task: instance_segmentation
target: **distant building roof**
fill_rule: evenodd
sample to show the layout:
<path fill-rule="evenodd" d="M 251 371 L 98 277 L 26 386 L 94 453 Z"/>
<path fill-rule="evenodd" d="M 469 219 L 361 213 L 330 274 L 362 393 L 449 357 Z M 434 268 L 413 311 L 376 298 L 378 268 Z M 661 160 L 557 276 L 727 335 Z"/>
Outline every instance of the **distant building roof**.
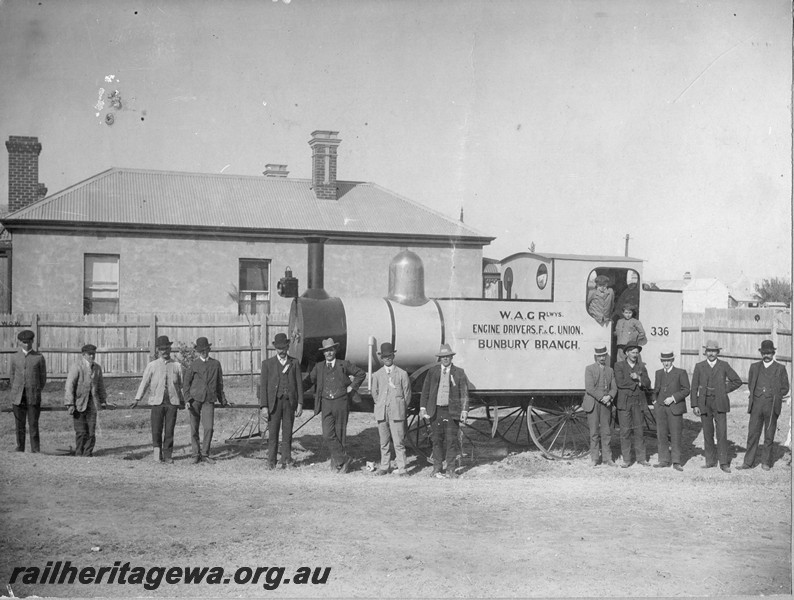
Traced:
<path fill-rule="evenodd" d="M 178 228 L 235 231 L 263 231 L 282 233 L 331 234 L 354 237 L 400 237 L 456 239 L 476 244 L 487 244 L 494 239 L 466 225 L 372 183 L 339 181 L 338 200 L 317 200 L 311 186 L 311 180 L 276 177 L 192 173 L 112 168 L 2 218 L 6 228 L 54 226 L 61 227 L 128 228 Z"/>
<path fill-rule="evenodd" d="M 755 303 L 759 302 L 759 298 L 753 293 L 743 290 L 729 290 L 729 296 L 737 302 L 742 302 Z"/>
<path fill-rule="evenodd" d="M 687 280 L 658 280 L 654 282 L 660 290 L 686 291 L 706 291 L 717 285 L 724 285 L 718 278 L 694 278 Z"/>
<path fill-rule="evenodd" d="M 519 252 L 506 257 L 501 260 L 502 263 L 520 257 L 536 258 L 541 260 L 556 259 L 562 260 L 583 261 L 618 262 L 642 262 L 642 259 L 620 256 L 594 255 L 561 254 L 555 253 L 545 253 Z"/>

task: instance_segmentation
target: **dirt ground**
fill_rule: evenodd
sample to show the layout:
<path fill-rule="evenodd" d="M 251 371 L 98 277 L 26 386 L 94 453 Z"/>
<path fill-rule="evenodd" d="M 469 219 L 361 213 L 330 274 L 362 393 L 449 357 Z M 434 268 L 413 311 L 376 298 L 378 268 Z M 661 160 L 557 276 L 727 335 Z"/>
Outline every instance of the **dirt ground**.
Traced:
<path fill-rule="evenodd" d="M 14 452 L 13 415 L 0 414 L 0 495 L 0 581 L 9 583 L 14 569 L 67 560 L 79 568 L 129 563 L 131 567 L 223 567 L 227 574 L 241 567 L 284 567 L 286 579 L 303 567 L 331 569 L 324 585 L 285 583 L 270 591 L 260 583 L 169 584 L 164 580 L 155 591 L 136 584 L 26 584 L 21 573 L 5 592 L 20 596 L 157 596 L 426 597 L 673 596 L 791 594 L 791 470 L 788 451 L 776 442 L 776 462 L 772 471 L 752 470 L 724 474 L 718 469 L 701 470 L 703 441 L 699 420 L 688 412 L 685 423 L 685 472 L 666 469 L 590 467 L 587 460 L 550 461 L 534 448 L 522 448 L 472 433 L 472 457 L 459 480 L 437 480 L 422 455 L 410 454 L 408 478 L 372 476 L 365 463 L 378 460 L 377 433 L 371 413 L 351 413 L 348 431 L 349 450 L 357 457 L 356 470 L 345 476 L 330 472 L 318 417 L 298 431 L 293 445 L 299 468 L 267 472 L 260 438 L 246 443 L 226 440 L 255 416 L 254 409 L 217 410 L 214 448 L 217 464 L 191 465 L 187 414 L 178 415 L 174 465 L 153 463 L 148 410 L 101 411 L 96 455 L 93 459 Z M 75 443 L 72 427 L 66 412 L 46 412 L 41 415 L 42 451 L 48 453 Z M 734 393 L 728 427 L 734 466 L 740 464 L 747 436 L 746 388 Z M 136 382 L 110 381 L 111 398 L 121 406 L 132 400 Z M 231 402 L 252 404 L 254 396 L 247 380 L 227 390 Z M 60 404 L 62 383 L 48 384 L 45 403 Z M 776 441 L 785 441 L 791 409 L 784 405 Z M 650 460 L 656 462 L 656 441 L 648 439 Z"/>

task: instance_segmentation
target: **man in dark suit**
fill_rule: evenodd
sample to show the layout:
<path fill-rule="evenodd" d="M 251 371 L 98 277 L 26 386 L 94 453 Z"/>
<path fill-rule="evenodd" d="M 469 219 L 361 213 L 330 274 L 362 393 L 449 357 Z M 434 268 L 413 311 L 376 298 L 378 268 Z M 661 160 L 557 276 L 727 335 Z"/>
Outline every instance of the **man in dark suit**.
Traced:
<path fill-rule="evenodd" d="M 657 426 L 658 462 L 654 467 L 662 468 L 670 466 L 671 462 L 675 470 L 683 472 L 681 453 L 681 442 L 683 430 L 683 415 L 686 411 L 686 399 L 690 392 L 689 378 L 685 370 L 673 367 L 674 353 L 670 351 L 662 353 L 660 358 L 663 368 L 656 371 L 653 394 L 655 405 L 655 418 Z M 670 441 L 668 444 L 668 432 Z"/>
<path fill-rule="evenodd" d="M 601 461 L 604 465 L 615 467 L 617 463 L 613 462 L 610 444 L 611 440 L 611 407 L 616 396 L 617 390 L 613 369 L 607 365 L 608 352 L 606 347 L 595 348 L 595 362 L 585 368 L 585 392 L 582 403 L 582 408 L 587 415 L 590 437 L 590 450 L 591 464 L 594 468 Z"/>
<path fill-rule="evenodd" d="M 469 383 L 464 370 L 452 364 L 452 358 L 455 354 L 448 344 L 442 344 L 437 355 L 441 364 L 433 366 L 426 375 L 420 399 L 420 417 L 430 422 L 432 443 L 433 475 L 438 478 L 457 477 L 458 473 L 452 467 L 454 460 L 462 451 L 459 441 L 459 425 L 455 419 L 459 416 L 461 424 L 466 424 L 469 398 Z M 443 460 L 446 455 L 447 473 L 443 468 Z"/>
<path fill-rule="evenodd" d="M 702 468 L 711 468 L 716 466 L 718 459 L 722 472 L 731 473 L 728 453 L 727 426 L 727 414 L 730 410 L 729 393 L 739 388 L 742 384 L 741 379 L 727 363 L 717 358 L 721 349 L 715 340 L 708 340 L 704 348 L 707 359 L 695 364 L 692 381 L 691 405 L 695 415 L 701 417 L 703 431 L 706 463 Z M 716 449 L 714 438 L 716 432 Z"/>
<path fill-rule="evenodd" d="M 783 397 L 789 393 L 789 379 L 785 367 L 773 359 L 776 351 L 772 340 L 764 340 L 759 349 L 763 359 L 751 365 L 748 376 L 748 412 L 751 416 L 748 428 L 747 448 L 743 464 L 736 469 L 748 469 L 753 468 L 762 430 L 764 435 L 761 465 L 764 470 L 770 470 L 773 464 L 773 446 L 778 417 L 781 411 Z"/>
<path fill-rule="evenodd" d="M 261 409 L 268 419 L 268 468 L 273 470 L 276 466 L 279 438 L 279 429 L 281 426 L 281 469 L 293 465 L 291 454 L 293 418 L 302 414 L 303 404 L 303 386 L 299 361 L 287 355 L 290 341 L 284 333 L 278 333 L 272 342 L 277 354 L 262 362 L 260 378 L 259 402 Z"/>
<path fill-rule="evenodd" d="M 16 433 L 16 452 L 25 452 L 26 418 L 30 428 L 30 451 L 37 454 L 40 450 L 39 421 L 41 399 L 41 392 L 47 380 L 45 358 L 32 348 L 35 335 L 31 330 L 22 330 L 18 335 L 20 350 L 11 357 L 9 374 L 12 402 L 12 409 L 15 417 Z"/>
<path fill-rule="evenodd" d="M 65 388 L 65 403 L 69 415 L 73 416 L 73 423 L 75 431 L 75 456 L 92 457 L 96 439 L 97 408 L 107 408 L 107 395 L 104 383 L 102 370 L 95 360 L 97 347 L 92 344 L 86 344 L 81 349 L 82 357 L 69 368 Z"/>
<path fill-rule="evenodd" d="M 621 446 L 623 461 L 620 467 L 627 468 L 632 465 L 631 456 L 631 450 L 633 444 L 636 462 L 643 466 L 650 466 L 647 459 L 643 434 L 644 426 L 644 416 L 647 409 L 647 402 L 645 392 L 650 389 L 651 383 L 645 366 L 640 358 L 641 347 L 636 338 L 631 338 L 624 347 L 625 359 L 615 363 L 614 372 L 618 391 L 616 404 L 620 429 Z"/>
<path fill-rule="evenodd" d="M 319 351 L 323 353 L 325 360 L 318 362 L 310 372 L 310 387 L 315 387 L 315 415 L 322 411 L 322 422 L 323 438 L 331 453 L 331 467 L 335 472 L 348 473 L 353 460 L 346 452 L 346 430 L 348 418 L 348 404 L 349 396 L 357 391 L 367 374 L 353 363 L 336 357 L 339 345 L 331 338 L 326 338 Z"/>
<path fill-rule="evenodd" d="M 191 441 L 193 457 L 193 464 L 198 464 L 203 460 L 209 463 L 215 463 L 209 455 L 214 429 L 214 412 L 215 402 L 219 402 L 224 407 L 229 406 L 224 396 L 222 367 L 219 361 L 208 356 L 211 346 L 206 337 L 199 337 L 193 347 L 199 356 L 190 365 L 186 370 L 183 382 L 183 396 L 186 402 L 190 419 Z M 203 442 L 200 440 L 200 427 L 203 431 Z"/>

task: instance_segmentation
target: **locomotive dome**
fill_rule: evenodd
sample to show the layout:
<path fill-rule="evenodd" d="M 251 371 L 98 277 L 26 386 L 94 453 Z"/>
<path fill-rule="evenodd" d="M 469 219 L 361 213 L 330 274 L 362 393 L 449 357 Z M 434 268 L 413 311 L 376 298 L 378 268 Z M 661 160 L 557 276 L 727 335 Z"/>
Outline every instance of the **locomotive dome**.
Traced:
<path fill-rule="evenodd" d="M 390 262 L 389 269 L 388 299 L 409 306 L 419 306 L 428 302 L 425 292 L 424 283 L 424 266 L 421 258 L 415 253 L 406 249 L 397 254 Z"/>

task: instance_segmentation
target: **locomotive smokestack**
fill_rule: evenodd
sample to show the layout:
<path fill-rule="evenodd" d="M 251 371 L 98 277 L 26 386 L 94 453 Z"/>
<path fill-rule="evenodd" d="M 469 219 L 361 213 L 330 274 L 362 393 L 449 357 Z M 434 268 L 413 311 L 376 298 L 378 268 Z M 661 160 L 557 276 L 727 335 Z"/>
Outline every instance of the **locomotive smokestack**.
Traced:
<path fill-rule="evenodd" d="M 317 299 L 325 299 L 330 298 L 324 289 L 324 244 L 327 238 L 317 237 L 306 238 L 308 248 L 307 288 L 302 297 Z"/>
<path fill-rule="evenodd" d="M 409 306 L 419 306 L 428 302 L 424 289 L 424 269 L 422 260 L 418 255 L 406 249 L 394 257 L 389 266 L 389 284 L 388 299 Z"/>

